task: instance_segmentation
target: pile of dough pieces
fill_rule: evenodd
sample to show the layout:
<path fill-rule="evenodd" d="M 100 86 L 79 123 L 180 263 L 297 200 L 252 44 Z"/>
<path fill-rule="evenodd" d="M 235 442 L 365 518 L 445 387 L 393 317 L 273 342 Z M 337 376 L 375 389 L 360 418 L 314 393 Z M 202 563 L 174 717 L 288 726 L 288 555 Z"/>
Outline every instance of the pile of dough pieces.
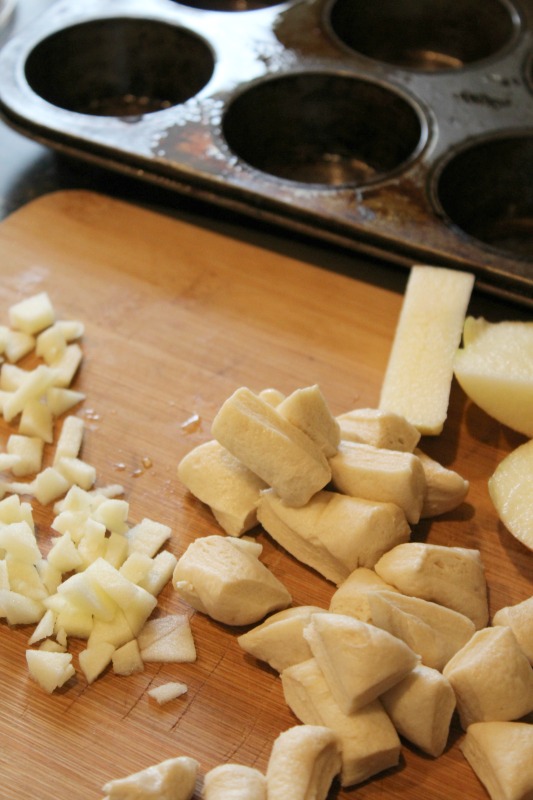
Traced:
<path fill-rule="evenodd" d="M 520 720 L 533 711 L 533 598 L 497 612 L 490 625 L 484 568 L 478 550 L 412 541 L 411 529 L 419 520 L 449 512 L 465 500 L 469 483 L 419 450 L 420 432 L 398 414 L 363 408 L 333 418 L 319 386 L 310 386 L 285 397 L 273 389 L 255 393 L 243 386 L 221 406 L 212 426 L 213 439 L 192 449 L 180 462 L 177 474 L 191 493 L 209 507 L 225 533 L 197 538 L 178 560 L 172 577 L 175 590 L 196 609 L 230 626 L 253 626 L 237 637 L 242 650 L 279 672 L 286 701 L 303 727 L 325 728 L 333 733 L 339 748 L 338 778 L 342 786 L 354 786 L 399 763 L 402 738 L 433 758 L 445 750 L 454 713 L 466 733 L 460 748 L 494 800 L 519 800 L 533 793 L 533 726 Z M 246 534 L 259 524 L 281 547 L 335 585 L 329 607 L 295 606 L 287 589 L 260 560 L 262 546 Z M 330 784 L 311 790 L 268 791 L 268 798 L 325 798 Z"/>

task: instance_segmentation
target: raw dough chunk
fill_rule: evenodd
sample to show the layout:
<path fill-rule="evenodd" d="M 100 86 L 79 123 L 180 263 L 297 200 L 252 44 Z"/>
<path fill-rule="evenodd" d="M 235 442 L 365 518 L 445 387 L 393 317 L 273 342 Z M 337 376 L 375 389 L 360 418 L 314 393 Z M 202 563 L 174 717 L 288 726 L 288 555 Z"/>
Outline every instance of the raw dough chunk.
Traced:
<path fill-rule="evenodd" d="M 314 493 L 323 488 L 331 479 L 331 469 L 322 451 L 308 436 L 278 413 L 276 409 L 245 387 L 241 387 L 221 407 L 213 422 L 212 429 L 213 436 L 237 458 L 271 487 L 288 503 L 295 506 L 305 505 Z"/>
<path fill-rule="evenodd" d="M 416 447 L 414 452 L 420 460 L 425 473 L 426 485 L 424 500 L 420 518 L 425 518 L 437 516 L 453 510 L 463 502 L 469 490 L 469 482 L 460 476 L 457 472 L 446 468 Z"/>
<path fill-rule="evenodd" d="M 208 772 L 204 777 L 203 796 L 204 800 L 267 800 L 266 777 L 257 769 L 243 765 L 230 763 L 217 766 Z"/>
<path fill-rule="evenodd" d="M 308 644 L 303 635 L 303 629 L 309 623 L 311 616 L 316 613 L 324 613 L 325 610 L 315 606 L 297 606 L 282 610 L 270 616 L 261 624 L 239 636 L 237 640 L 243 650 L 258 659 L 266 662 L 274 669 L 279 672 L 292 665 L 311 658 L 312 654 Z"/>
<path fill-rule="evenodd" d="M 187 454 L 178 465 L 178 477 L 192 494 L 211 508 L 212 513 L 223 529 L 230 535 L 239 536 L 254 527 L 257 523 L 256 509 L 259 501 L 260 491 L 268 485 L 245 466 L 214 439 L 200 445 Z"/>
<path fill-rule="evenodd" d="M 316 385 L 297 390 L 283 400 L 277 407 L 277 411 L 291 423 L 303 431 L 317 445 L 327 458 L 335 454 L 340 440 L 340 431 L 338 423 L 331 413 L 323 395 L 318 386 Z"/>
<path fill-rule="evenodd" d="M 379 409 L 365 408 L 351 411 L 337 416 L 337 421 L 340 425 L 341 439 L 369 444 L 375 447 L 406 452 L 413 452 L 421 437 L 420 432 L 403 417 L 392 412 L 386 412 Z"/>
<path fill-rule="evenodd" d="M 444 676 L 449 680 L 456 694 L 460 723 L 465 731 L 474 722 L 501 720 L 506 721 L 517 720 L 533 711 L 533 671 L 525 655 L 521 650 L 511 629 L 505 626 L 498 626 L 477 631 L 469 641 L 448 663 L 443 671 Z"/>
<path fill-rule="evenodd" d="M 398 592 L 396 588 L 382 580 L 374 570 L 362 567 L 353 571 L 332 596 L 330 601 L 329 610 L 336 613 L 350 615 L 364 622 L 373 623 L 369 599 L 371 592 L 383 590 Z"/>
<path fill-rule="evenodd" d="M 420 664 L 400 682 L 382 695 L 380 699 L 399 734 L 431 756 L 438 757 L 444 752 L 448 739 L 451 721 L 456 705 L 455 694 L 448 680 L 439 671 Z"/>
<path fill-rule="evenodd" d="M 398 588 L 404 594 L 418 597 L 444 605 L 470 618 L 478 629 L 485 627 L 488 621 L 488 608 L 487 589 L 483 565 L 479 550 L 413 542 L 399 545 L 383 555 L 373 568 L 382 579 Z"/>
<path fill-rule="evenodd" d="M 258 510 L 258 519 L 269 534 L 297 559 L 313 568 L 329 580 L 337 584 L 345 580 L 352 571 L 360 566 L 372 567 L 383 553 L 400 543 L 410 539 L 410 528 L 401 509 L 392 503 L 383 503 L 361 499 L 325 490 L 319 492 L 303 507 L 293 508 L 271 491 L 262 492 Z"/>
<path fill-rule="evenodd" d="M 173 575 L 173 585 L 183 599 L 195 608 L 220 622 L 230 625 L 245 625 L 257 622 L 269 613 L 290 606 L 291 597 L 285 586 L 258 560 L 256 547 L 246 547 L 242 540 L 231 537 L 212 535 L 195 540 L 178 560 Z"/>
<path fill-rule="evenodd" d="M 194 793 L 196 779 L 199 766 L 198 762 L 191 758 L 183 756 L 169 759 L 121 779 L 112 780 L 104 785 L 105 800 L 161 800 L 190 800 Z"/>
<path fill-rule="evenodd" d="M 303 724 L 295 726 L 281 733 L 273 743 L 266 774 L 268 800 L 325 800 L 334 779 L 341 771 L 342 761 L 339 741 L 335 733 L 328 727 Z"/>
<path fill-rule="evenodd" d="M 423 468 L 418 457 L 411 453 L 377 448 L 363 443 L 341 441 L 338 453 L 330 459 L 333 484 L 337 490 L 351 496 L 376 501 L 393 503 L 403 509 L 409 523 L 415 523 L 419 521 L 425 494 L 425 477 Z"/>
<path fill-rule="evenodd" d="M 350 786 L 360 783 L 384 770 L 397 765 L 400 757 L 401 745 L 397 732 L 379 700 L 375 700 L 355 713 L 348 715 L 344 714 L 332 696 L 327 683 L 315 659 L 313 658 L 282 671 L 281 677 L 284 694 L 287 704 L 303 724 L 323 725 L 332 729 L 340 740 L 342 755 L 341 786 Z"/>
<path fill-rule="evenodd" d="M 512 629 L 521 648 L 533 667 L 533 596 L 525 600 L 512 606 L 508 606 L 501 609 L 494 614 L 492 624 L 495 625 L 507 625 Z"/>
<path fill-rule="evenodd" d="M 420 659 L 404 642 L 385 631 L 349 616 L 330 613 L 312 615 L 309 625 L 304 630 L 304 636 L 308 641 L 313 655 L 323 673 L 332 694 L 343 712 L 349 714 L 366 705 L 403 678 L 419 663 Z"/>
<path fill-rule="evenodd" d="M 492 800 L 530 800 L 533 796 L 533 725 L 521 722 L 492 721 L 494 722 L 480 722 L 470 725 L 460 748 L 468 762 L 487 791 Z"/>

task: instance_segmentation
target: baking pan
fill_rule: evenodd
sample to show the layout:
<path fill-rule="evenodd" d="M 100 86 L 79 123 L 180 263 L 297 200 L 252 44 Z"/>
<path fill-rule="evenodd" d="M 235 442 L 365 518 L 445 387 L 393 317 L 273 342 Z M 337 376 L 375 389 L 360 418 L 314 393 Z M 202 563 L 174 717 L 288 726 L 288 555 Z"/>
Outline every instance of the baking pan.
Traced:
<path fill-rule="evenodd" d="M 483 289 L 533 308 L 533 0 L 311 0 L 280 3 L 243 0 L 113 0 L 61 0 L 6 45 L 0 54 L 0 108 L 7 121 L 22 133 L 76 157 L 405 266 L 421 262 L 471 269 Z"/>

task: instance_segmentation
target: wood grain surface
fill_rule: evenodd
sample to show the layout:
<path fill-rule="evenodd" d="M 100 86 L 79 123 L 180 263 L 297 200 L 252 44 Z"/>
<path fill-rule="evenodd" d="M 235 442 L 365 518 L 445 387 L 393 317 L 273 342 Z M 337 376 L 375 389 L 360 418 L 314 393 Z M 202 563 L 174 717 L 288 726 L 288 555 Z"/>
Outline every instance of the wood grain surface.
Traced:
<path fill-rule="evenodd" d="M 98 486 L 119 482 L 124 486 L 132 524 L 147 516 L 172 526 L 170 548 L 178 557 L 195 537 L 219 531 L 208 510 L 185 492 L 176 479 L 176 463 L 195 445 L 210 438 L 210 424 L 221 403 L 242 384 L 256 391 L 272 385 L 285 392 L 318 382 L 334 413 L 376 404 L 401 303 L 401 293 L 377 281 L 350 277 L 259 245 L 86 192 L 49 194 L 15 213 L 0 225 L 0 322 L 6 322 L 8 305 L 38 291 L 47 290 L 60 316 L 85 322 L 84 361 L 75 383 L 88 399 L 75 411 L 87 421 L 83 457 L 97 468 Z M 32 626 L 12 628 L 0 622 L 0 799 L 91 800 L 102 796 L 102 784 L 176 755 L 192 755 L 202 764 L 196 797 L 201 797 L 201 775 L 218 764 L 233 761 L 265 769 L 274 737 L 297 722 L 284 703 L 279 676 L 244 654 L 236 643 L 237 631 L 190 613 L 198 656 L 196 664 L 146 665 L 144 672 L 127 678 L 115 676 L 110 669 L 89 687 L 81 672 L 53 696 L 45 695 L 26 673 L 25 651 Z M 438 439 L 421 442 L 428 452 L 469 479 L 472 489 L 459 510 L 413 528 L 413 539 L 480 549 L 486 569 L 491 612 L 531 595 L 533 557 L 499 523 L 487 493 L 487 480 L 501 458 L 523 440 L 469 404 L 454 383 L 446 428 Z M 400 766 L 352 790 L 331 789 L 331 798 L 435 800 L 482 800 L 486 794 L 458 749 L 461 733 L 455 721 L 446 754 L 435 760 L 404 744 Z M 327 604 L 335 587 L 296 561 L 259 531 L 264 548 L 262 559 L 292 593 L 294 604 Z M 186 681 L 189 693 L 161 707 L 148 697 L 146 690 L 170 680 Z M 168 584 L 161 595 L 157 613 L 190 611 Z M 34 506 L 42 551 L 47 551 L 52 508 Z M 503 305 L 491 304 L 491 312 L 502 317 L 515 312 Z M 196 413 L 200 427 L 189 432 L 184 422 Z M 81 642 L 70 642 L 76 668 Z M 2 447 L 12 429 L 1 421 Z"/>

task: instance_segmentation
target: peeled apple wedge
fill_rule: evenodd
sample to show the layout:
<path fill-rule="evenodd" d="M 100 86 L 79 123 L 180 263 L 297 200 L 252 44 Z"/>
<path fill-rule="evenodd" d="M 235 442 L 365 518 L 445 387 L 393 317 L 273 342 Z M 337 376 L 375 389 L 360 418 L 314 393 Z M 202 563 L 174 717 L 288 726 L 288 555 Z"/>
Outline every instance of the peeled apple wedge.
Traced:
<path fill-rule="evenodd" d="M 212 424 L 212 433 L 215 439 L 278 493 L 287 503 L 297 506 L 305 505 L 313 494 L 323 488 L 330 481 L 331 473 L 328 461 L 320 447 L 306 434 L 280 414 L 277 409 L 245 387 L 241 387 L 226 400 L 218 412 Z"/>
<path fill-rule="evenodd" d="M 310 800 L 325 800 L 335 776 L 340 773 L 342 764 L 340 743 L 335 733 L 329 727 L 310 725 L 297 725 L 281 733 L 273 743 L 266 774 L 267 782 L 267 795 L 269 800 Z"/>
<path fill-rule="evenodd" d="M 246 625 L 257 622 L 271 612 L 285 608 L 291 604 L 291 596 L 285 587 L 259 559 L 255 545 L 247 547 L 245 542 L 234 537 L 212 535 L 194 540 L 178 560 L 172 578 L 173 584 L 179 595 L 193 607 L 220 622 L 230 625 Z"/>
<path fill-rule="evenodd" d="M 190 451 L 178 464 L 178 477 L 191 493 L 201 501 L 210 507 L 213 514 L 223 529 L 230 535 L 239 536 L 249 530 L 257 524 L 256 510 L 261 490 L 266 488 L 267 484 L 263 481 L 216 441 L 212 440 L 204 443 Z"/>
<path fill-rule="evenodd" d="M 465 321 L 463 336 L 464 344 L 455 356 L 454 365 L 455 377 L 468 397 L 487 414 L 503 424 L 533 439 L 533 322 L 519 321 L 508 321 L 492 323 L 485 320 L 468 317 Z"/>
<path fill-rule="evenodd" d="M 258 520 L 273 539 L 300 561 L 312 567 L 329 580 L 337 584 L 345 580 L 351 572 L 359 566 L 372 567 L 383 553 L 399 543 L 409 541 L 410 529 L 402 509 L 393 503 L 367 500 L 325 490 L 316 493 L 305 506 L 296 508 L 289 505 L 270 489 L 261 494 L 258 510 Z"/>
<path fill-rule="evenodd" d="M 349 714 L 365 706 L 400 680 L 420 662 L 419 656 L 401 640 L 386 631 L 351 617 L 333 613 L 312 615 L 309 625 L 304 630 L 304 635 L 309 643 L 312 653 L 322 672 L 333 696 L 344 713 Z"/>
<path fill-rule="evenodd" d="M 285 700 L 298 719 L 305 724 L 323 725 L 332 729 L 340 740 L 342 755 L 342 766 L 340 780 L 342 786 L 351 786 L 361 783 L 382 771 L 397 765 L 400 757 L 401 745 L 399 737 L 391 721 L 379 700 L 375 700 L 356 712 L 348 715 L 343 712 L 333 697 L 321 670 L 315 659 L 311 659 L 288 668 L 281 673 L 281 679 Z"/>
<path fill-rule="evenodd" d="M 464 756 L 485 788 L 491 800 L 529 800 L 533 795 L 533 725 L 523 722 L 492 721 L 475 723 L 470 725 L 460 748 Z"/>
<path fill-rule="evenodd" d="M 533 551 L 533 494 L 531 489 L 533 481 L 533 438 L 514 450 L 501 461 L 490 478 L 488 484 L 489 494 L 501 521 L 512 535 L 528 548 Z M 529 412 L 533 417 L 533 405 Z"/>
<path fill-rule="evenodd" d="M 379 409 L 402 415 L 424 435 L 438 435 L 442 431 L 447 415 L 456 351 L 459 346 L 465 317 L 474 283 L 474 276 L 469 273 L 448 269 L 421 265 L 412 266 L 407 284 L 381 391 Z"/>
<path fill-rule="evenodd" d="M 489 617 L 486 578 L 479 551 L 475 549 L 445 546 L 419 542 L 408 542 L 397 546 L 383 555 L 374 567 L 378 575 L 385 581 L 395 586 L 400 592 L 444 605 L 470 618 L 478 629 L 485 627 Z"/>

